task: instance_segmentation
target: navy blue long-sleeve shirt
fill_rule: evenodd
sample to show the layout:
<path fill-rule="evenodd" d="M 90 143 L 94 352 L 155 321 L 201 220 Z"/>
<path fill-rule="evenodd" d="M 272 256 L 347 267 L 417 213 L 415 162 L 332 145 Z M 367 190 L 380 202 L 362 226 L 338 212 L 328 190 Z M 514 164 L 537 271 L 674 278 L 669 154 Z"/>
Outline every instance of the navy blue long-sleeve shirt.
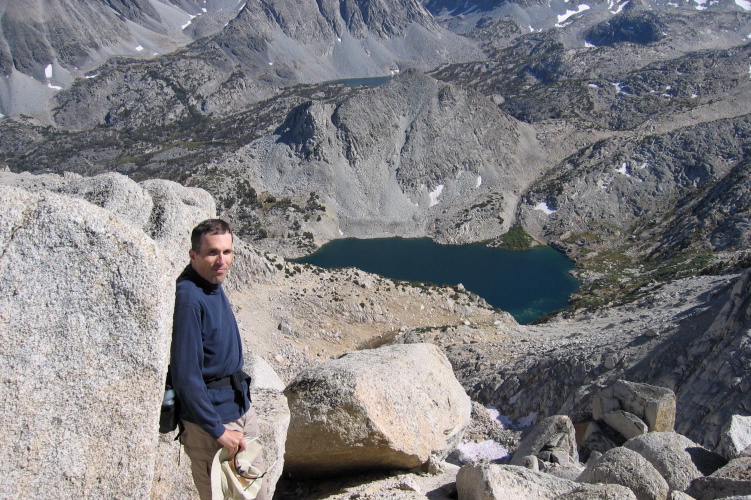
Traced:
<path fill-rule="evenodd" d="M 241 370 L 243 366 L 242 344 L 234 314 L 220 284 L 212 284 L 202 278 L 189 264 L 177 279 L 170 363 L 173 385 L 180 403 L 180 418 L 199 425 L 216 440 L 225 432 L 224 424 L 238 419 L 249 410 L 248 385 L 244 381 L 242 398 L 229 386 L 209 390 L 204 381 L 223 378 Z"/>

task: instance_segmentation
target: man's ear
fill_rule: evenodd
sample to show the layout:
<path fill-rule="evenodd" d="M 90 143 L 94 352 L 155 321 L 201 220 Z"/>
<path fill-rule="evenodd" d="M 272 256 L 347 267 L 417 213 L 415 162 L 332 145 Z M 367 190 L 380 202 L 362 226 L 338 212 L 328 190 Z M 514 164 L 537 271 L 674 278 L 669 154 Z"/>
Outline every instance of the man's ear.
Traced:
<path fill-rule="evenodd" d="M 192 249 L 190 249 L 189 252 L 189 257 L 191 261 L 191 262 L 195 260 L 196 256 L 196 252 Z"/>

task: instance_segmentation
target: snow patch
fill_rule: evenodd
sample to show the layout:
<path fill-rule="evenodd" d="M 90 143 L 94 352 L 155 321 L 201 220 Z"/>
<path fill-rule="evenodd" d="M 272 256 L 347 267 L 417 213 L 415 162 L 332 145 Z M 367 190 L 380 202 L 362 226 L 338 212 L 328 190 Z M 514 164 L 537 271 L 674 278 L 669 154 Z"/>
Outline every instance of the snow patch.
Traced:
<path fill-rule="evenodd" d="M 190 15 L 189 13 L 189 19 L 186 23 L 181 26 L 181 29 L 184 30 L 191 24 L 193 19 L 197 16 L 193 15 Z"/>
<path fill-rule="evenodd" d="M 562 27 L 564 22 L 568 20 L 571 17 L 584 11 L 590 9 L 589 5 L 584 4 L 580 4 L 577 10 L 568 10 L 564 15 L 558 15 L 558 22 L 555 27 Z"/>
<path fill-rule="evenodd" d="M 534 210 L 544 211 L 543 212 L 548 215 L 552 214 L 556 212 L 556 210 L 552 209 L 544 202 L 539 202 L 534 208 Z"/>
<path fill-rule="evenodd" d="M 585 41 L 585 48 L 594 48 L 597 46 L 587 41 Z"/>
<path fill-rule="evenodd" d="M 139 45 L 135 47 L 135 50 L 138 52 L 140 52 L 144 50 L 144 48 L 140 45 Z"/>
<path fill-rule="evenodd" d="M 627 95 L 633 95 L 632 93 L 628 91 L 623 89 L 620 82 L 613 82 L 615 83 L 611 83 L 615 86 L 616 90 L 617 93 L 621 93 Z"/>
<path fill-rule="evenodd" d="M 98 73 L 96 73 L 89 75 L 85 75 L 84 77 L 85 79 L 89 79 L 96 78 L 98 75 Z"/>
<path fill-rule="evenodd" d="M 751 1 L 745 0 L 735 0 L 736 5 L 740 6 L 742 9 L 747 10 L 751 10 Z"/>
<path fill-rule="evenodd" d="M 45 67 L 45 77 L 48 79 L 52 78 L 53 74 L 53 67 L 51 63 Z"/>
<path fill-rule="evenodd" d="M 589 83 L 588 86 L 594 88 L 600 88 L 600 86 L 598 84 L 594 83 Z"/>
<path fill-rule="evenodd" d="M 435 190 L 429 193 L 430 201 L 430 207 L 432 207 L 438 204 L 438 199 L 442 192 L 444 188 L 444 184 L 441 184 L 437 186 Z"/>
<path fill-rule="evenodd" d="M 708 8 L 707 5 L 707 0 L 695 0 L 694 1 L 696 4 L 695 10 L 705 10 Z"/>
<path fill-rule="evenodd" d="M 501 425 L 503 429 L 515 429 L 519 428 L 509 417 L 501 414 L 498 409 L 493 406 L 489 404 L 486 404 L 485 407 L 491 419 L 498 421 Z M 513 397 L 511 404 L 516 401 Z M 514 397 L 517 397 L 522 393 L 520 392 Z"/>
<path fill-rule="evenodd" d="M 49 88 L 55 90 L 62 90 L 62 87 L 60 86 L 53 85 L 52 83 L 48 83 L 47 86 Z"/>
<path fill-rule="evenodd" d="M 479 188 L 481 186 L 482 182 L 482 177 L 480 176 L 478 176 L 476 180 L 475 188 Z"/>
<path fill-rule="evenodd" d="M 622 3 L 618 4 L 617 4 L 611 1 L 610 5 L 608 9 L 614 15 L 619 13 L 629 4 L 630 0 L 628 0 Z"/>
<path fill-rule="evenodd" d="M 528 427 L 534 424 L 539 414 L 538 412 L 533 412 L 528 415 L 524 417 L 519 420 L 519 426 L 522 427 Z"/>
<path fill-rule="evenodd" d="M 464 441 L 456 447 L 464 461 L 475 463 L 482 461 L 492 461 L 502 459 L 510 456 L 509 450 L 495 441 L 489 440 L 481 442 Z"/>
<path fill-rule="evenodd" d="M 631 176 L 629 172 L 629 164 L 628 162 L 624 162 L 621 167 L 616 169 L 616 171 L 625 176 L 629 177 Z"/>

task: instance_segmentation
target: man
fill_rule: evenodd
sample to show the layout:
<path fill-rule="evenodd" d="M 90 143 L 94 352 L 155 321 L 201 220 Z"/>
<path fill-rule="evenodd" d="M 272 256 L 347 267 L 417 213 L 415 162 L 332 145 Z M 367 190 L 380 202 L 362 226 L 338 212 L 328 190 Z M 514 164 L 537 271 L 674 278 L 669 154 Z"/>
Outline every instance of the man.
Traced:
<path fill-rule="evenodd" d="M 211 500 L 211 465 L 215 454 L 222 447 L 227 448 L 231 456 L 246 448 L 246 438 L 259 436 L 260 432 L 256 415 L 250 405 L 248 378 L 242 371 L 243 365 L 242 343 L 235 318 L 221 285 L 226 278 L 233 259 L 233 236 L 228 223 L 218 219 L 210 219 L 202 222 L 193 229 L 191 236 L 190 263 L 177 279 L 170 366 L 173 385 L 180 403 L 180 418 L 185 428 L 180 439 L 190 460 L 193 479 L 202 500 Z M 258 500 L 265 500 L 265 484 L 257 496 Z M 264 471 L 260 458 L 253 465 Z"/>

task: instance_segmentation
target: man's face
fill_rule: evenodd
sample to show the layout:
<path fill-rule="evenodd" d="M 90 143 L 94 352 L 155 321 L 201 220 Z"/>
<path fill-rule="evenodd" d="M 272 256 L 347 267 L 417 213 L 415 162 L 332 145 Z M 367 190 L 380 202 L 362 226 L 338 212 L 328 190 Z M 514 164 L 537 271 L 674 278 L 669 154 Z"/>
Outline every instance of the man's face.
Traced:
<path fill-rule="evenodd" d="M 203 278 L 207 281 L 213 284 L 219 284 L 223 282 L 226 277 L 233 259 L 233 239 L 230 233 L 223 234 L 205 234 L 202 236 L 199 253 L 191 249 L 189 253 L 192 268 Z"/>

